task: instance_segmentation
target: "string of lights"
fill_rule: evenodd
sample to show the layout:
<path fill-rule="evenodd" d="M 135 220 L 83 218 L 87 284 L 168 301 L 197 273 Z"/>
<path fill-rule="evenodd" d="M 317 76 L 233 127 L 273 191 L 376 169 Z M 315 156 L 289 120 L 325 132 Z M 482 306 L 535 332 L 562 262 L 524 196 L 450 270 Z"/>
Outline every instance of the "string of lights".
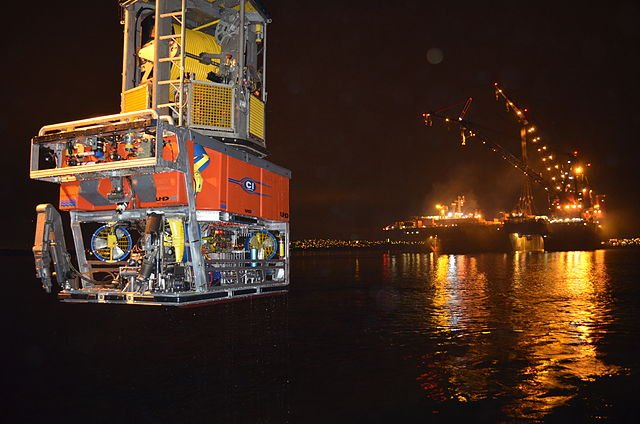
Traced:
<path fill-rule="evenodd" d="M 543 143 L 538 129 L 527 116 L 528 110 L 517 105 L 496 82 L 494 85 L 496 100 L 502 100 L 508 111 L 513 113 L 521 126 L 522 154 L 522 158 L 517 157 L 502 146 L 479 132 L 477 125 L 464 118 L 469 109 L 472 97 L 462 102 L 458 102 L 435 111 L 422 114 L 425 125 L 432 126 L 434 117 L 448 124 L 457 126 L 460 130 L 461 145 L 465 145 L 471 140 L 475 139 L 484 147 L 497 154 L 504 160 L 519 170 L 530 180 L 541 186 L 549 195 L 549 207 L 552 215 L 564 218 L 597 218 L 601 216 L 604 197 L 595 194 L 589 183 L 586 171 L 592 164 L 584 164 L 579 160 L 577 151 L 564 155 L 555 153 L 547 144 Z M 533 161 L 527 160 L 527 142 L 536 146 Z M 442 113 L 459 107 L 464 105 L 456 118 Z"/>

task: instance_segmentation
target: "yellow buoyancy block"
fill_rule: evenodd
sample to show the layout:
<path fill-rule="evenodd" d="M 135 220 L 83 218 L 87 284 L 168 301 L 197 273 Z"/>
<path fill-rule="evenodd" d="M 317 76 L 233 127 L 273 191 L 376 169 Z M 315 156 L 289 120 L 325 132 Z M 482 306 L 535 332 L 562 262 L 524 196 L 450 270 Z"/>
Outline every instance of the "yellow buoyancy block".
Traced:
<path fill-rule="evenodd" d="M 167 221 L 169 225 L 171 233 L 171 241 L 175 252 L 176 262 L 182 262 L 184 254 L 185 242 L 184 225 L 182 219 L 178 218 L 168 218 Z"/>
<path fill-rule="evenodd" d="M 201 32 L 187 29 L 185 30 L 186 48 L 185 52 L 198 57 L 201 53 L 214 54 L 221 54 L 221 47 L 217 42 L 214 36 Z M 207 81 L 207 75 L 211 72 L 217 73 L 218 66 L 206 64 L 190 57 L 185 57 L 184 71 L 193 74 L 196 80 Z M 177 66 L 173 66 L 171 70 L 171 79 L 179 79 L 179 70 Z M 174 34 L 180 34 L 181 26 L 177 24 L 173 24 Z M 176 45 L 171 50 L 172 56 L 177 54 L 178 50 Z M 215 62 L 219 62 L 221 59 L 214 59 Z"/>
<path fill-rule="evenodd" d="M 186 48 L 185 52 L 191 55 L 198 56 L 202 53 L 213 54 L 221 54 L 221 48 L 214 36 L 201 32 L 187 29 L 185 30 Z M 207 75 L 211 72 L 218 72 L 218 66 L 203 63 L 196 59 L 185 56 L 184 71 L 194 75 L 196 80 L 207 81 Z M 149 42 L 138 51 L 138 56 L 149 63 L 154 61 L 154 42 Z M 174 65 L 171 69 L 171 79 L 175 80 L 179 78 L 179 68 Z M 170 57 L 176 57 L 179 50 L 178 46 L 175 42 L 170 49 Z M 178 24 L 174 24 L 173 27 L 174 34 L 180 34 L 182 27 Z M 214 59 L 215 62 L 219 62 L 219 59 Z M 178 38 L 177 43 L 182 43 Z"/>

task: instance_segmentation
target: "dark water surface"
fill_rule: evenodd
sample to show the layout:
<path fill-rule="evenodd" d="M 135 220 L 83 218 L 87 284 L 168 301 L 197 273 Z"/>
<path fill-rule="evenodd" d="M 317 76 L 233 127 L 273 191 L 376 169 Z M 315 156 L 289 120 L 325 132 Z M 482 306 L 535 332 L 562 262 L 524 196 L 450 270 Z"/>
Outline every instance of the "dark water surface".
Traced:
<path fill-rule="evenodd" d="M 558 422 L 633 422 L 640 399 L 640 250 L 611 250 L 533 254 L 441 255 L 364 250 L 349 252 L 297 252 L 292 259 L 292 283 L 289 295 L 190 309 L 159 308 L 142 306 L 60 304 L 42 293 L 34 276 L 30 256 L 0 256 L 9 275 L 4 281 L 7 297 L 3 306 L 3 378 L 5 411 L 22 422 L 73 419 L 89 422 L 244 422 L 256 423 L 357 422 L 420 422 L 462 420 L 489 422 L 539 421 Z"/>

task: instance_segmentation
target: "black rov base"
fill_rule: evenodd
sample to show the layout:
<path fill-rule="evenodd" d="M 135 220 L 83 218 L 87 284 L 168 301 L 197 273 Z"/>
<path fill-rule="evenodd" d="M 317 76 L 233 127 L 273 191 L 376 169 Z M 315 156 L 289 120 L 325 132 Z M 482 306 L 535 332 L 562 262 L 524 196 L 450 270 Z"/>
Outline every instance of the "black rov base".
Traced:
<path fill-rule="evenodd" d="M 278 284 L 255 287 L 240 287 L 228 288 L 202 293 L 188 292 L 166 293 L 157 293 L 149 292 L 145 293 L 116 291 L 112 289 L 88 289 L 66 290 L 59 293 L 58 297 L 61 301 L 71 303 L 99 303 L 153 305 L 158 306 L 176 306 L 180 307 L 191 306 L 197 306 L 205 304 L 237 300 L 252 297 L 268 296 L 288 293 L 288 284 Z"/>

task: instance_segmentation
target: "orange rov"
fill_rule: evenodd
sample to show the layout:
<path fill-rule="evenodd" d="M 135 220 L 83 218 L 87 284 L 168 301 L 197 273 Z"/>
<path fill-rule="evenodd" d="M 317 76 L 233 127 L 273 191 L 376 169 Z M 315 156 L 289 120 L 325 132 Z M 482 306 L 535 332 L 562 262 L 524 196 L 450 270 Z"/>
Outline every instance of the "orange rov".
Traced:
<path fill-rule="evenodd" d="M 285 292 L 289 282 L 289 171 L 265 160 L 266 38 L 269 15 L 251 0 L 227 1 L 181 0 L 123 1 L 124 44 L 121 113 L 42 127 L 31 143 L 31 178 L 60 184 L 59 210 L 69 211 L 73 255 L 66 251 L 65 231 L 60 214 L 52 204 L 39 205 L 34 251 L 36 271 L 45 289 L 67 302 L 84 302 L 171 305 L 188 305 Z"/>

